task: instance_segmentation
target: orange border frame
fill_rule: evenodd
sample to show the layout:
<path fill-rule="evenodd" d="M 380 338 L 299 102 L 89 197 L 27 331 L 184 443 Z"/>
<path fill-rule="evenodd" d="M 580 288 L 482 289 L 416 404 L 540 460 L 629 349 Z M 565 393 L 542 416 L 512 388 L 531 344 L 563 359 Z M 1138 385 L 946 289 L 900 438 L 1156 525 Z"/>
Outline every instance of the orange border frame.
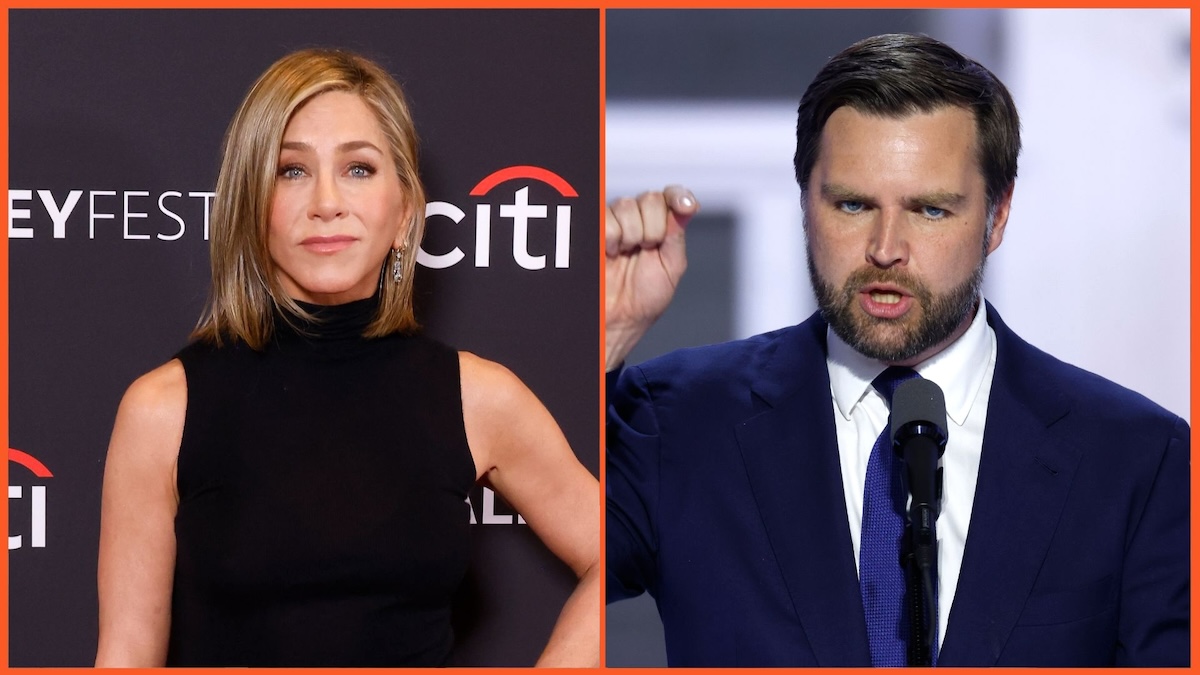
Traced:
<path fill-rule="evenodd" d="M 9 332 L 8 328 L 9 306 L 8 260 L 9 238 L 5 236 L 0 239 L 0 375 L 4 379 L 0 395 L 0 427 L 7 441 L 9 436 Z M 8 142 L 9 136 L 9 108 L 8 104 L 9 82 L 8 54 L 9 28 L 8 12 L 6 10 L 0 18 L 0 43 L 4 47 L 0 59 L 0 103 L 2 107 L 0 114 L 0 145 L 3 149 L 4 160 L 0 168 L 0 182 L 7 187 L 9 183 Z M 5 610 L 0 618 L 0 663 L 7 667 L 8 661 L 8 555 L 0 563 L 0 592 Z M 6 499 L 3 507 L 4 521 L 8 521 L 8 503 Z M 6 461 L 4 472 L 7 484 L 8 469 Z"/>
<path fill-rule="evenodd" d="M 491 0 L 424 0 L 355 0 L 338 8 L 562 8 L 599 9 L 600 15 L 600 194 L 605 195 L 604 133 L 606 78 L 606 27 L 604 10 L 611 8 L 729 8 L 736 3 L 708 0 Z M 901 0 L 864 0 L 841 3 L 833 0 L 756 0 L 745 4 L 737 3 L 738 8 L 986 8 L 1000 6 L 1007 8 L 1129 8 L 1135 3 L 1106 0 L 1086 2 L 1080 0 L 997 2 L 966 0 L 908 2 Z M 0 20 L 0 42 L 4 47 L 0 60 L 0 145 L 7 160 L 9 130 L 8 105 L 8 9 L 44 8 L 162 8 L 163 0 L 6 0 Z M 8 295 L 8 237 L 0 239 L 0 371 L 4 384 L 0 392 L 0 427 L 7 438 L 9 428 Z M 172 8 L 323 8 L 331 6 L 330 0 L 258 0 L 252 3 L 227 0 L 187 0 Z M 598 384 L 600 391 L 600 458 L 604 460 L 604 339 L 602 333 L 598 337 Z M 8 611 L 0 614 L 0 664 L 8 663 Z M 8 559 L 6 555 L 0 563 L 0 594 L 7 609 Z M 1173 0 L 1153 3 L 1156 8 L 1194 8 L 1198 0 Z M 1193 204 L 1191 255 L 1194 260 L 1200 246 L 1195 230 L 1195 208 Z M 604 324 L 604 279 L 600 276 L 599 323 Z M 1193 353 L 1195 349 L 1195 295 L 1190 301 Z M 1192 662 L 1195 668 L 1200 652 L 1193 627 Z M 1197 409 L 1197 387 L 1193 380 L 1191 391 L 1193 420 Z M 8 184 L 8 164 L 6 160 L 0 167 L 0 183 Z M 1197 157 L 1193 151 L 1191 165 L 1193 188 L 1196 183 Z M 601 664 L 605 654 L 605 625 L 601 620 Z M 1192 522 L 1196 522 L 1197 503 L 1193 493 L 1191 512 Z M 1192 547 L 1193 570 L 1197 559 L 1197 544 L 1193 538 Z M 602 486 L 605 478 L 605 463 L 601 460 L 599 471 Z M 1191 478 L 1194 486 L 1200 470 L 1193 464 Z M 1191 94 L 1192 110 L 1196 107 L 1197 93 L 1194 85 Z M 601 243 L 600 269 L 603 265 L 603 232 L 599 232 Z M 1196 33 L 1197 19 L 1194 13 L 1191 20 L 1192 33 Z M 1192 585 L 1192 606 L 1196 605 L 1197 590 Z M 621 671 L 637 673 L 650 670 L 635 668 Z M 838 672 L 867 673 L 866 668 Z M 717 669 L 709 672 L 737 672 L 733 669 Z M 522 669 L 497 669 L 498 674 Z M 1197 124 L 1193 118 L 1191 129 L 1194 137 Z M 0 510 L 7 515 L 7 500 Z M 1190 286 L 1197 287 L 1194 275 Z"/>

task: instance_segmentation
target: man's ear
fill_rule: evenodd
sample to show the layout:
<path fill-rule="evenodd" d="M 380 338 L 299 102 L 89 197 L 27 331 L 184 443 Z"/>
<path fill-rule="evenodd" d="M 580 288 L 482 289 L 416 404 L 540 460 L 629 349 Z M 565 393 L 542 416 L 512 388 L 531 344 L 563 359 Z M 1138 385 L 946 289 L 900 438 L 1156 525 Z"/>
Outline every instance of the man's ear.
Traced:
<path fill-rule="evenodd" d="M 992 229 L 987 248 L 987 254 L 989 255 L 997 249 L 1002 241 L 1011 206 L 1011 202 L 1015 185 L 1010 186 L 997 204 L 994 212 L 993 219 Z"/>

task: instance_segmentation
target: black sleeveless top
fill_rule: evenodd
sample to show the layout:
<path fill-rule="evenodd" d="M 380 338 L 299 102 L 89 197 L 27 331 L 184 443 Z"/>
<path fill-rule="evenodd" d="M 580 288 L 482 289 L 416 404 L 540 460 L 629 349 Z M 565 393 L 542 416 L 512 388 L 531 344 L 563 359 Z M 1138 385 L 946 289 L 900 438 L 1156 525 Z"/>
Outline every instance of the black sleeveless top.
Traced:
<path fill-rule="evenodd" d="M 453 643 L 450 603 L 466 572 L 469 556 L 467 495 L 476 477 L 464 429 L 458 356 L 454 350 L 424 337 L 395 335 L 366 341 L 360 334 L 373 315 L 375 298 L 333 307 L 304 306 L 325 320 L 294 329 L 277 316 L 275 336 L 265 351 L 255 352 L 240 342 L 220 348 L 194 342 L 179 353 L 187 381 L 187 411 L 178 462 L 179 505 L 175 523 L 177 549 L 167 664 L 181 666 L 421 666 L 445 664 Z"/>

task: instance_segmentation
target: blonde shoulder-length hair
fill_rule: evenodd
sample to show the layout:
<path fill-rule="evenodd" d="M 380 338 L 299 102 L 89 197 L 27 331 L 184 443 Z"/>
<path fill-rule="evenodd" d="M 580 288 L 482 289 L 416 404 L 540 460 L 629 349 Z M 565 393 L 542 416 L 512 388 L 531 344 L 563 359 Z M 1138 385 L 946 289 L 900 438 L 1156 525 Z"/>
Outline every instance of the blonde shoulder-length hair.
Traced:
<path fill-rule="evenodd" d="M 293 316 L 310 321 L 314 318 L 287 295 L 280 283 L 267 246 L 268 227 L 283 133 L 294 113 L 311 98 L 331 90 L 358 94 L 375 115 L 388 142 L 410 213 L 402 260 L 402 281 L 393 284 L 389 268 L 390 256 L 380 262 L 381 288 L 377 314 L 363 335 L 370 338 L 417 329 L 412 300 L 414 263 L 424 227 L 425 195 L 418 173 L 418 140 L 406 100 L 397 82 L 376 63 L 353 53 L 329 49 L 308 49 L 289 54 L 276 62 L 255 82 L 233 118 L 225 135 L 223 156 L 212 209 L 210 250 L 212 281 L 207 305 L 191 337 L 218 345 L 228 339 L 240 339 L 256 350 L 262 350 L 271 339 L 276 307 Z"/>

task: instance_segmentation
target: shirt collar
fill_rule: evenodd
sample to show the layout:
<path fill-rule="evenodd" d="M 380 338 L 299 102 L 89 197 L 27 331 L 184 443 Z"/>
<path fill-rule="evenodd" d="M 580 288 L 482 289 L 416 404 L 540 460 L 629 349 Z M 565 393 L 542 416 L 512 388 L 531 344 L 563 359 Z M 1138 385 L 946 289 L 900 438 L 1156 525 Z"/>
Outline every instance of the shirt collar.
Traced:
<path fill-rule="evenodd" d="M 934 356 L 915 366 L 915 370 L 923 377 L 936 383 L 944 392 L 948 417 L 960 426 L 964 423 L 983 381 L 991 356 L 994 340 L 987 324 L 984 304 L 981 299 L 968 330 L 958 339 Z M 855 407 L 872 389 L 871 382 L 888 366 L 882 362 L 866 357 L 849 346 L 831 330 L 827 329 L 828 356 L 827 360 L 834 401 L 839 413 L 848 420 Z"/>

